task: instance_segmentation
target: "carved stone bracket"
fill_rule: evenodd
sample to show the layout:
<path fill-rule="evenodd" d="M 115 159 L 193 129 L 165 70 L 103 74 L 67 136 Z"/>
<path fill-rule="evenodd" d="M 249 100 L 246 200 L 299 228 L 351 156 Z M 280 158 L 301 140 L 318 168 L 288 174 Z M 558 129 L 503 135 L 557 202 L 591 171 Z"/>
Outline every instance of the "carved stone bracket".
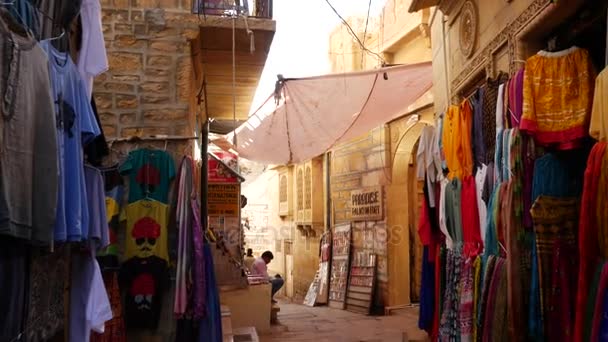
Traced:
<path fill-rule="evenodd" d="M 507 42 L 509 45 L 509 55 L 511 62 L 510 72 L 514 73 L 513 59 L 515 55 L 515 45 L 513 39 L 514 34 L 519 31 L 551 4 L 551 0 L 535 0 L 520 16 L 507 26 L 488 44 L 471 59 L 464 69 L 451 81 L 451 94 L 457 94 L 460 89 L 469 78 L 483 66 L 487 71 L 491 71 L 487 75 L 492 75 L 492 53 Z"/>

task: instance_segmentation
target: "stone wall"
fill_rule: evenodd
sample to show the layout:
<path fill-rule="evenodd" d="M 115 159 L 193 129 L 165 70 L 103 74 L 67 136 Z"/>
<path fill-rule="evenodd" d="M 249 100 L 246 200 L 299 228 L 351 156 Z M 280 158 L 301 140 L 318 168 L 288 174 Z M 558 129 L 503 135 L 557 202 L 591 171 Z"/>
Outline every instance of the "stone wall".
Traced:
<path fill-rule="evenodd" d="M 110 69 L 95 80 L 94 93 L 104 132 L 108 138 L 165 134 L 170 135 L 193 136 L 193 129 L 189 115 L 189 101 L 192 70 L 189 40 L 196 38 L 199 33 L 197 16 L 190 14 L 190 0 L 102 0 L 102 20 Z"/>
<path fill-rule="evenodd" d="M 381 185 L 385 190 L 390 181 L 391 173 L 390 169 L 391 163 L 389 132 L 388 127 L 383 126 L 373 130 L 366 134 L 338 146 L 331 151 L 330 179 L 333 219 L 335 223 L 350 222 L 351 218 L 350 197 L 351 191 L 363 188 Z M 379 287 L 377 291 L 376 304 L 382 307 L 386 302 L 388 287 L 388 263 L 386 222 L 388 202 L 386 200 L 386 191 L 384 191 L 384 219 L 380 221 L 366 221 L 353 224 L 353 253 L 364 252 L 372 252 L 378 254 L 378 269 L 377 274 Z"/>

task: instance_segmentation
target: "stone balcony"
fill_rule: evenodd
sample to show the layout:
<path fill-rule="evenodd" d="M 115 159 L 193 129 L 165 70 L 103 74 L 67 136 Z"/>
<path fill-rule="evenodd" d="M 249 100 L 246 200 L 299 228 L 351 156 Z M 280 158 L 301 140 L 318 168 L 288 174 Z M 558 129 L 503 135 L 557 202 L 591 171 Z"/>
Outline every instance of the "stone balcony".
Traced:
<path fill-rule="evenodd" d="M 193 136 L 197 114 L 220 119 L 232 117 L 232 18 L 221 15 L 194 14 L 192 0 L 102 0 L 102 21 L 110 68 L 107 72 L 96 78 L 94 92 L 104 131 L 108 138 L 157 135 Z M 270 0 L 254 2 L 250 15 L 239 16 L 235 21 L 236 63 L 236 93 L 238 118 L 247 117 L 250 103 L 266 60 L 277 24 L 271 18 L 272 11 L 259 4 L 271 4 Z M 250 52 L 251 40 L 248 28 L 253 34 L 255 51 Z M 207 103 L 197 101 L 202 93 L 206 93 Z M 203 91 L 203 78 L 206 84 Z"/>

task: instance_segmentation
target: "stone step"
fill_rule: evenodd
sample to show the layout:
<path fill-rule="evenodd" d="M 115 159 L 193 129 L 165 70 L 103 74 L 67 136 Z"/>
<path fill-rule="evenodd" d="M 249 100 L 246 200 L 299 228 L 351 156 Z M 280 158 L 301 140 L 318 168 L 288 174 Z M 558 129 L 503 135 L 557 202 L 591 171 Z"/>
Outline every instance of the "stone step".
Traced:
<path fill-rule="evenodd" d="M 271 324 L 277 324 L 278 322 L 278 313 L 280 312 L 280 308 L 278 304 L 273 303 L 271 306 Z"/>
<path fill-rule="evenodd" d="M 226 336 L 231 336 L 233 333 L 231 315 L 230 307 L 222 305 L 221 308 L 221 313 L 222 329 L 224 337 L 226 338 Z"/>
<path fill-rule="evenodd" d="M 255 327 L 243 327 L 245 328 L 240 328 L 234 329 L 233 337 L 233 341 L 236 342 L 259 342 L 259 338 L 256 331 Z"/>

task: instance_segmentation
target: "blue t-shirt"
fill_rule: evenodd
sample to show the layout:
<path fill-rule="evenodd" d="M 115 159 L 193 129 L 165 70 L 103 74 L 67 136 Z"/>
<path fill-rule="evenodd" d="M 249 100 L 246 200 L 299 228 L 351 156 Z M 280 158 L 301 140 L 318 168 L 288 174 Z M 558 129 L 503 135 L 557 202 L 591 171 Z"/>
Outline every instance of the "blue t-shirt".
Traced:
<path fill-rule="evenodd" d="M 88 222 L 88 211 L 84 171 L 83 146 L 100 134 L 100 129 L 95 119 L 85 87 L 75 65 L 67 53 L 63 53 L 56 50 L 49 41 L 43 41 L 39 44 L 47 54 L 49 61 L 49 71 L 56 115 L 58 147 L 59 171 L 59 183 L 57 213 L 54 234 L 54 241 L 81 241 L 88 238 L 88 225 L 82 222 Z"/>

